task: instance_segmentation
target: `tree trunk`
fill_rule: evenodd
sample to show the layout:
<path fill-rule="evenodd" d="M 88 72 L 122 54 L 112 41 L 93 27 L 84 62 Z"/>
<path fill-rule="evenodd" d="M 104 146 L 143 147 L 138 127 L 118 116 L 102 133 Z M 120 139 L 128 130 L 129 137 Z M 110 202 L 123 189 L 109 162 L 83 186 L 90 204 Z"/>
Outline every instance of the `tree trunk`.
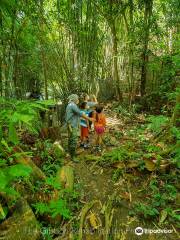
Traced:
<path fill-rule="evenodd" d="M 177 93 L 176 100 L 176 104 L 174 108 L 173 114 L 171 120 L 172 127 L 173 126 L 180 127 L 180 88 L 178 88 Z"/>
<path fill-rule="evenodd" d="M 15 44 L 15 50 L 14 65 L 13 77 L 14 87 L 14 93 L 16 98 L 18 99 L 22 98 L 22 93 L 21 95 L 22 87 L 19 81 L 18 71 L 19 59 L 19 52 L 17 44 Z"/>
<path fill-rule="evenodd" d="M 111 29 L 113 45 L 112 51 L 113 49 L 113 74 L 115 82 L 116 87 L 116 91 L 118 99 L 118 100 L 122 101 L 122 93 L 120 87 L 120 82 L 118 68 L 118 62 L 117 57 L 118 53 L 117 44 L 118 40 L 117 39 L 117 35 L 115 25 L 115 20 L 113 19 L 111 19 Z"/>
<path fill-rule="evenodd" d="M 130 9 L 129 10 L 130 26 L 128 29 L 129 40 L 129 66 L 128 73 L 130 85 L 129 100 L 129 105 L 131 106 L 132 101 L 134 97 L 134 69 L 133 60 L 134 52 L 133 54 L 134 44 L 134 33 L 134 20 L 133 15 L 134 5 L 133 0 L 129 0 L 129 5 Z"/>
<path fill-rule="evenodd" d="M 3 85 L 2 70 L 3 58 L 4 57 L 0 56 L 0 95 L 2 98 L 3 92 Z M 2 37 L 3 31 L 3 22 L 2 15 L 2 11 L 0 8 L 0 34 Z M 3 41 L 1 37 L 1 45 L 3 49 L 4 45 L 3 47 Z M 2 51 L 3 53 L 3 50 Z"/>
<path fill-rule="evenodd" d="M 148 54 L 148 44 L 149 40 L 150 22 L 152 20 L 150 20 L 152 13 L 153 0 L 148 0 L 144 2 L 145 6 L 144 15 L 144 37 L 143 42 L 142 59 L 141 76 L 141 87 L 140 85 L 141 96 L 144 96 L 146 93 L 146 88 L 147 76 L 147 72 Z"/>
<path fill-rule="evenodd" d="M 47 72 L 47 64 L 45 54 L 44 48 L 45 42 L 43 39 L 44 34 L 45 36 L 44 25 L 43 18 L 44 14 L 44 10 L 43 6 L 44 0 L 40 0 L 40 28 L 42 31 L 40 33 L 40 37 L 41 51 L 42 65 L 43 69 L 44 81 L 44 88 L 45 98 L 47 101 L 48 97 L 48 89 Z"/>

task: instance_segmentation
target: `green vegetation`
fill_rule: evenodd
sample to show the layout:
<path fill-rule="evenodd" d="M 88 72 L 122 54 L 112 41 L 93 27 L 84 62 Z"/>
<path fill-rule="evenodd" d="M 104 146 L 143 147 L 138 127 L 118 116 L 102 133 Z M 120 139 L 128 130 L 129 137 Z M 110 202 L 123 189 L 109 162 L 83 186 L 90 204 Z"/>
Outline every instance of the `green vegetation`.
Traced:
<path fill-rule="evenodd" d="M 52 240 L 65 239 L 79 240 L 86 239 L 135 239 L 134 231 L 127 231 L 142 225 L 146 228 L 169 228 L 173 230 L 171 239 L 178 239 L 180 205 L 179 201 L 180 151 L 180 33 L 180 0 L 37 0 L 0 0 L 0 7 L 0 239 Z M 96 96 L 99 103 L 104 105 L 104 112 L 107 118 L 106 130 L 103 136 L 103 147 L 95 146 L 95 132 L 89 133 L 89 144 L 86 149 L 78 146 L 76 163 L 71 161 L 68 152 L 68 132 L 65 123 L 65 112 L 69 94 L 78 94 L 81 102 L 85 94 Z M 153 235 L 151 239 L 165 240 L 166 235 Z M 143 235 L 142 239 L 151 238 L 151 236 Z M 119 227 L 122 231 L 118 232 Z"/>

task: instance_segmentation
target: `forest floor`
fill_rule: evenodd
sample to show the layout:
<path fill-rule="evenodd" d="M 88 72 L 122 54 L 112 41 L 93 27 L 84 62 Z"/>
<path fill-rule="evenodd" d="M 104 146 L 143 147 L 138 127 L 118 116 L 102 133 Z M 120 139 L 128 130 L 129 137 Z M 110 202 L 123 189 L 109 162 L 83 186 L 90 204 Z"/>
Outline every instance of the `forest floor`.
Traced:
<path fill-rule="evenodd" d="M 78 152 L 79 163 L 73 163 L 67 160 L 66 164 L 74 168 L 76 183 L 80 186 L 81 192 L 79 201 L 85 206 L 93 201 L 98 201 L 91 208 L 83 222 L 83 239 L 91 240 L 96 239 L 98 240 L 103 239 L 128 239 L 148 239 L 152 240 L 157 239 L 177 239 L 179 236 L 173 224 L 163 225 L 159 222 L 166 221 L 163 218 L 163 208 L 159 218 L 144 217 L 142 212 L 147 210 L 142 210 L 139 217 L 134 211 L 134 215 L 130 213 L 136 203 L 145 198 L 150 198 L 151 194 L 148 189 L 151 181 L 159 181 L 158 176 L 158 171 L 154 167 L 152 159 L 156 159 L 153 153 L 150 160 L 146 158 L 147 162 L 140 167 L 139 160 L 144 154 L 143 143 L 145 142 L 146 147 L 152 148 L 158 144 L 154 142 L 153 136 L 149 131 L 145 131 L 146 120 L 144 115 L 140 114 L 128 119 L 124 118 L 119 118 L 117 114 L 106 108 L 105 113 L 107 117 L 107 127 L 104 139 L 104 147 L 102 153 L 97 153 L 93 147 L 94 143 L 94 134 L 90 133 L 90 148 L 85 150 L 79 147 Z M 170 233 L 159 233 L 147 232 L 159 229 L 170 230 Z M 141 235 L 137 235 L 134 230 L 138 227 L 143 228 L 144 233 Z M 165 146 L 162 143 L 158 145 L 162 150 Z M 160 174 L 163 174 L 167 171 L 163 167 Z M 122 152 L 118 153 L 121 148 Z M 149 214 L 153 216 L 153 212 Z"/>
<path fill-rule="evenodd" d="M 53 139 L 45 138 L 49 130 L 44 128 L 41 138 L 25 132 L 21 134 L 21 142 L 19 146 L 23 152 L 17 153 L 18 148 L 9 149 L 5 144 L 9 166 L 5 169 L 10 169 L 14 176 L 20 176 L 13 184 L 13 189 L 17 191 L 22 198 L 18 202 L 17 206 L 10 207 L 10 202 L 16 200 L 12 195 L 10 199 L 5 196 L 1 199 L 0 213 L 6 217 L 0 223 L 0 239 L 16 240 L 20 239 L 35 240 L 132 240 L 140 239 L 145 240 L 175 240 L 180 238 L 178 231 L 179 223 L 179 209 L 180 199 L 178 191 L 179 187 L 179 171 L 166 151 L 169 147 L 165 141 L 158 140 L 153 132 L 153 127 L 145 114 L 139 114 L 122 111 L 112 110 L 112 104 L 107 104 L 104 111 L 107 117 L 107 127 L 104 139 L 103 151 L 97 152 L 94 146 L 94 133 L 90 133 L 90 147 L 86 149 L 78 147 L 77 152 L 79 162 L 72 162 L 62 148 L 67 149 L 67 132 L 61 129 L 60 139 L 54 143 Z M 21 178 L 24 174 L 23 166 L 10 165 L 17 158 L 18 162 L 32 166 L 33 172 L 29 180 Z M 7 192 L 12 192 L 12 188 L 7 185 Z M 4 211 L 8 206 L 9 210 L 5 216 Z"/>

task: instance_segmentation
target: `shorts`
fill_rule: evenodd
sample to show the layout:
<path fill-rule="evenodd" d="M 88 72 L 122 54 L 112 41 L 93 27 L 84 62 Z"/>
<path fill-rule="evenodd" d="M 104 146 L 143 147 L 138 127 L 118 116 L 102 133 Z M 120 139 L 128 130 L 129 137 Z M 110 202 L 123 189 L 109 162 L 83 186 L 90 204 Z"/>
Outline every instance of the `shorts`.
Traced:
<path fill-rule="evenodd" d="M 88 127 L 85 127 L 81 126 L 81 139 L 86 138 L 88 137 L 89 133 Z"/>
<path fill-rule="evenodd" d="M 102 126 L 95 126 L 95 132 L 99 135 L 103 134 L 105 130 L 106 129 Z"/>

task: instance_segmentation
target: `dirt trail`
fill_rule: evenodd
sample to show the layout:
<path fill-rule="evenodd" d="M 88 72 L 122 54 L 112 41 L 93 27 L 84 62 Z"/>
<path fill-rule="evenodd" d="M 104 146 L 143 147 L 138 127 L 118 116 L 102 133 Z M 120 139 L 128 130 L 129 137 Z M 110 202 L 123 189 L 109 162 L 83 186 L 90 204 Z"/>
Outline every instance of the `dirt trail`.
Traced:
<path fill-rule="evenodd" d="M 157 229 L 157 226 L 150 222 L 145 222 L 142 218 L 141 222 L 137 217 L 129 217 L 129 211 L 133 202 L 138 198 L 138 192 L 146 182 L 150 175 L 139 176 L 138 172 L 134 170 L 121 176 L 117 182 L 113 182 L 112 177 L 114 169 L 110 167 L 105 167 L 100 165 L 96 162 L 97 156 L 92 150 L 92 148 L 83 152 L 81 149 L 79 157 L 80 162 L 71 164 L 74 168 L 77 182 L 81 187 L 81 202 L 84 204 L 88 203 L 94 200 L 100 201 L 101 209 L 96 206 L 91 209 L 91 213 L 95 214 L 96 219 L 100 219 L 101 225 L 97 227 L 97 229 L 90 233 L 87 233 L 86 230 L 92 227 L 88 220 L 90 213 L 88 213 L 84 225 L 85 232 L 83 235 L 84 240 L 96 239 L 99 240 L 103 239 L 110 240 L 110 239 L 117 240 L 134 240 L 139 239 L 146 240 L 146 239 L 153 240 L 157 240 L 176 239 L 177 236 L 173 234 L 144 234 L 140 236 L 135 234 L 135 228 L 140 227 L 147 229 Z M 118 131 L 121 132 L 136 127 L 133 125 L 124 125 L 123 121 L 119 119 L 110 112 L 106 111 L 107 119 L 107 131 L 106 135 L 110 138 L 114 138 L 114 133 Z M 109 216 L 112 216 L 112 222 L 108 224 L 110 232 L 108 237 L 105 236 L 106 216 L 106 210 L 102 213 L 102 208 L 106 208 L 105 205 L 113 198 Z M 127 141 L 125 137 L 121 137 L 117 143 L 117 140 L 115 146 L 105 146 L 105 151 L 110 151 L 114 148 L 120 147 L 122 142 Z M 86 154 L 91 154 L 91 160 L 89 161 Z M 93 143 L 93 135 L 91 135 L 91 143 Z"/>

